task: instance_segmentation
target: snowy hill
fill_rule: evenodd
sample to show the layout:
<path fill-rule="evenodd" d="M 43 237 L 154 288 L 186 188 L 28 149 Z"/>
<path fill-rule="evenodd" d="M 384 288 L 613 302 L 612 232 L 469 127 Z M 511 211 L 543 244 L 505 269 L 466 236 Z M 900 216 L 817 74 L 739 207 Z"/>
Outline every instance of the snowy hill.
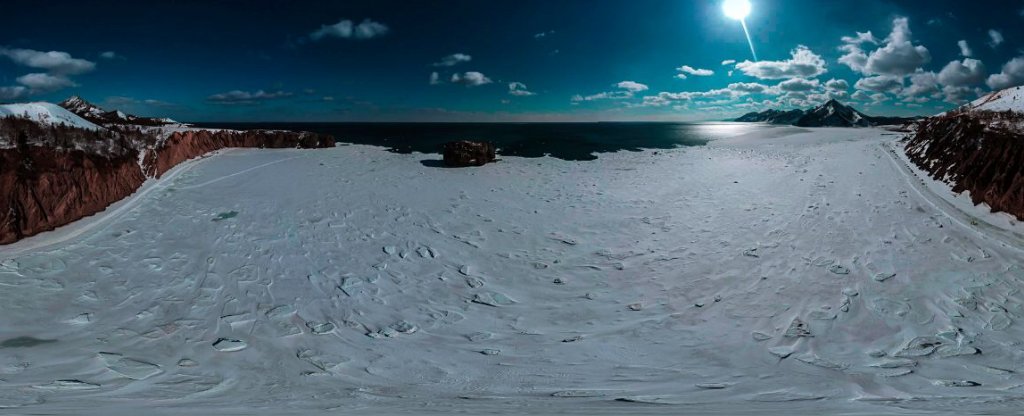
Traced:
<path fill-rule="evenodd" d="M 10 116 L 27 118 L 42 124 L 51 125 L 57 125 L 62 124 L 71 127 L 75 127 L 90 130 L 101 130 L 101 127 L 91 122 L 86 120 L 62 107 L 51 103 L 41 102 L 0 105 L 0 117 L 6 117 Z"/>
<path fill-rule="evenodd" d="M 96 124 L 104 126 L 117 125 L 158 126 L 177 123 L 169 118 L 155 118 L 141 117 L 125 113 L 119 110 L 108 111 L 83 99 L 78 96 L 72 96 L 58 104 L 58 105 L 79 116 Z"/>
<path fill-rule="evenodd" d="M 963 107 L 963 109 L 974 111 L 1012 111 L 1020 113 L 1024 113 L 1024 87 L 1019 86 L 991 93 Z"/>

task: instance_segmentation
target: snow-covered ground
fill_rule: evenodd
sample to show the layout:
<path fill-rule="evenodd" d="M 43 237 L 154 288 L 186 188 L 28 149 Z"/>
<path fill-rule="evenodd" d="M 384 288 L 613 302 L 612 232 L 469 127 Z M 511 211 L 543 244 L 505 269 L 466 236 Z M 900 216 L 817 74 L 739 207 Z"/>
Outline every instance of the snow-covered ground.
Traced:
<path fill-rule="evenodd" d="M 717 141 L 706 147 L 602 155 L 595 163 L 506 157 L 500 163 L 472 169 L 443 169 L 422 161 L 438 155 L 402 155 L 363 145 L 321 150 L 235 150 L 181 166 L 79 234 L 46 233 L 0 249 L 0 409 L 25 413 L 166 414 L 576 413 L 581 414 L 956 414 L 1016 412 L 1024 395 L 1024 326 L 1015 323 L 1024 313 L 1022 245 L 965 219 L 976 213 L 953 211 L 890 150 L 897 136 L 879 129 L 799 129 L 786 127 Z"/>

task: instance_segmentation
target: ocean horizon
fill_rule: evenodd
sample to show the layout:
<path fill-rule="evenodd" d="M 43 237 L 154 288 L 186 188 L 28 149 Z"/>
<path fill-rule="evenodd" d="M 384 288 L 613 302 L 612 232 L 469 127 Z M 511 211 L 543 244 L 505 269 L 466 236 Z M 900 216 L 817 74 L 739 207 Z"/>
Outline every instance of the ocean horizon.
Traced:
<path fill-rule="evenodd" d="M 599 154 L 622 151 L 661 150 L 706 145 L 709 141 L 776 127 L 761 124 L 722 122 L 552 122 L 508 123 L 414 122 L 204 122 L 196 126 L 238 129 L 294 130 L 333 135 L 339 143 L 379 146 L 396 153 L 439 153 L 444 143 L 457 140 L 487 141 L 495 144 L 500 155 L 532 158 L 548 156 L 560 159 L 581 161 L 596 160 Z"/>

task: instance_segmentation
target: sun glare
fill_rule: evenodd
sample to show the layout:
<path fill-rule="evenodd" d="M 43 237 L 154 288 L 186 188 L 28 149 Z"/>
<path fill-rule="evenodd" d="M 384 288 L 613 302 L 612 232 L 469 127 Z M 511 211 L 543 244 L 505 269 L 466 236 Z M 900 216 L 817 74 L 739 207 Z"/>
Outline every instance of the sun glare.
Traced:
<path fill-rule="evenodd" d="M 752 7 L 749 0 L 726 0 L 723 4 L 723 11 L 727 17 L 737 20 L 743 20 L 750 14 Z"/>

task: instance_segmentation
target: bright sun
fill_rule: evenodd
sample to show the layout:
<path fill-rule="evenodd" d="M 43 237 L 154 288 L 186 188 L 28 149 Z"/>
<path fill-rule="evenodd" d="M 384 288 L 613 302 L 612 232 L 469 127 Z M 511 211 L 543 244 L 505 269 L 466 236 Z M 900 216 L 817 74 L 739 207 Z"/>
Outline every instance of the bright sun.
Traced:
<path fill-rule="evenodd" d="M 750 14 L 752 7 L 749 0 L 726 0 L 723 4 L 723 11 L 727 17 L 737 20 L 743 20 Z"/>

